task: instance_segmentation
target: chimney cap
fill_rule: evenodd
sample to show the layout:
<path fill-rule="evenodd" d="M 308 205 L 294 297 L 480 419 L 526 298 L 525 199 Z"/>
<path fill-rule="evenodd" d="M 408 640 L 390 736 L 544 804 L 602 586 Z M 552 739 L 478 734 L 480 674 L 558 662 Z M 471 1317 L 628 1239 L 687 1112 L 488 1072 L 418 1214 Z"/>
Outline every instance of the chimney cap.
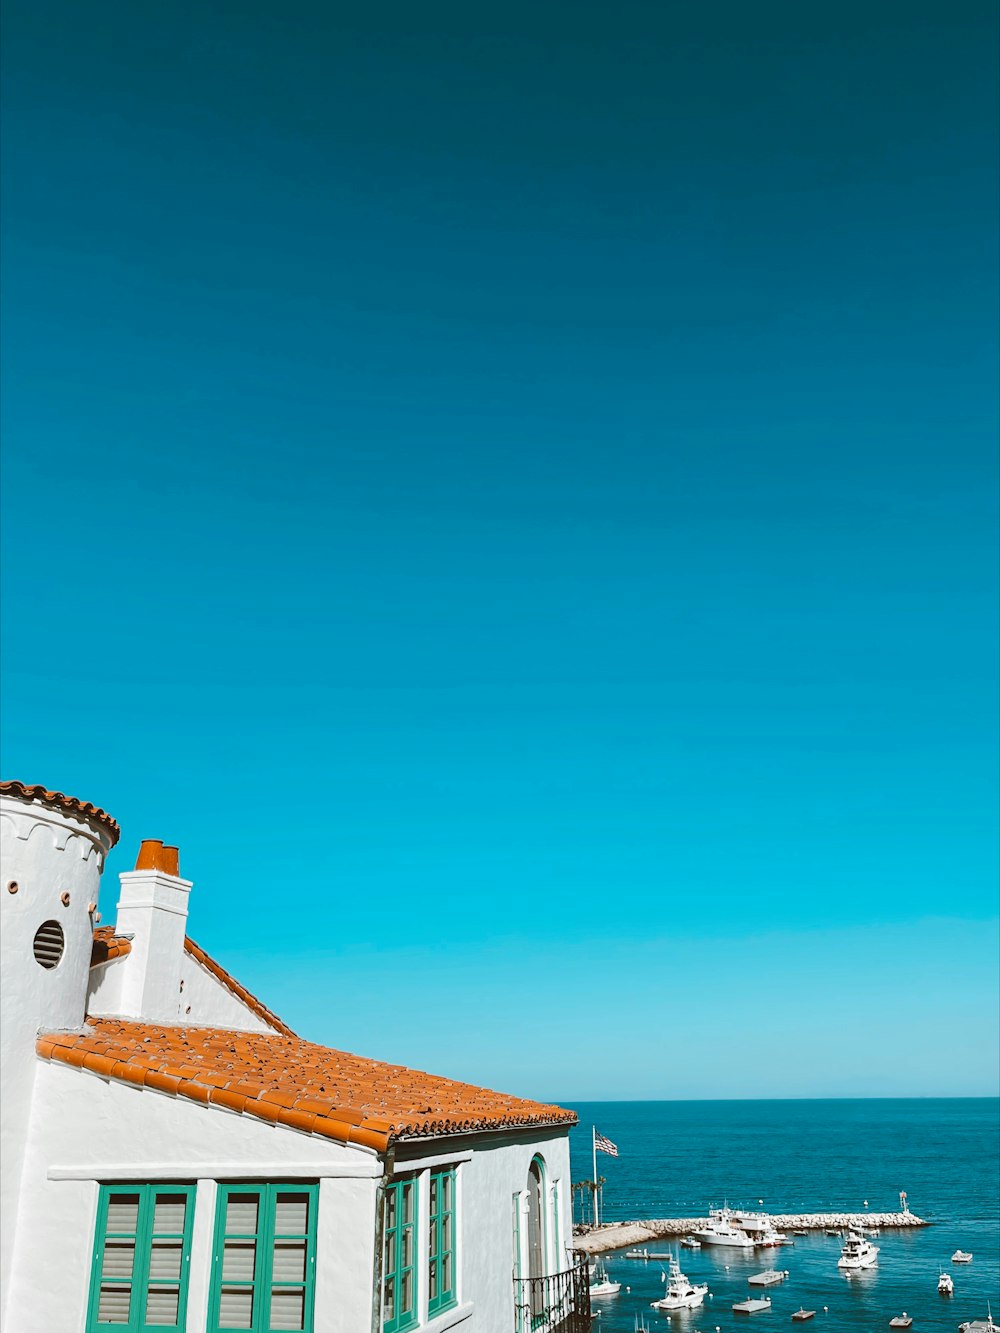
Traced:
<path fill-rule="evenodd" d="M 179 852 L 177 846 L 165 846 L 161 840 L 153 839 L 144 839 L 140 846 L 135 866 L 135 870 L 151 870 L 175 877 L 179 877 Z"/>

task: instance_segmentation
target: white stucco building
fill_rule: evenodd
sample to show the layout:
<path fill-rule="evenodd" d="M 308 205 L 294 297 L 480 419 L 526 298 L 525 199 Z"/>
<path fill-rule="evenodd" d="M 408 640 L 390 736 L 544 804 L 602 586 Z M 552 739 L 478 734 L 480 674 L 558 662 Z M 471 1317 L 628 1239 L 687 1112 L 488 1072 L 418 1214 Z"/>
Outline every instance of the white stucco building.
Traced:
<path fill-rule="evenodd" d="M 112 817 L 88 803 L 43 788 L 0 782 L 2 846 L 2 1225 L 0 1229 L 0 1304 L 4 1333 L 97 1333 L 98 1329 L 344 1333 L 520 1333 L 590 1328 L 586 1276 L 570 1254 L 571 1208 L 568 1136 L 572 1112 L 319 1046 L 300 1038 L 186 935 L 192 884 L 180 876 L 177 849 L 144 841 L 135 868 L 121 874 L 115 926 L 99 924 L 101 875 L 120 832 Z"/>

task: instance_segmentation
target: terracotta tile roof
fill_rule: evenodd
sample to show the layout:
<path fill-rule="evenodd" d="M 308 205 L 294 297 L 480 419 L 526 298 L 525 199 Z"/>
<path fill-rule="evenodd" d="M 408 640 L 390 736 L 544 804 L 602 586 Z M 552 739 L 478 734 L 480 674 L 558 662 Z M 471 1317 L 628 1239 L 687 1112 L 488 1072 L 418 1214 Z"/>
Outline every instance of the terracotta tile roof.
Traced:
<path fill-rule="evenodd" d="M 217 978 L 230 992 L 240 1000 L 258 1017 L 284 1035 L 291 1037 L 296 1035 L 289 1027 L 189 937 L 185 937 L 184 947 L 186 951 Z"/>
<path fill-rule="evenodd" d="M 131 945 L 129 938 L 116 935 L 115 928 L 110 926 L 94 928 L 92 950 L 90 966 L 94 967 L 130 953 Z"/>
<path fill-rule="evenodd" d="M 98 1074 L 339 1141 L 384 1151 L 399 1138 L 576 1123 L 576 1113 L 554 1106 L 521 1099 L 392 1064 L 375 1061 L 289 1037 L 212 1028 L 181 1028 L 108 1019 L 89 1019 L 83 1033 L 53 1033 L 40 1035 L 36 1047 L 39 1057 L 86 1069 Z"/>
<path fill-rule="evenodd" d="M 107 812 L 92 804 L 64 794 L 60 792 L 51 791 L 40 785 L 27 785 L 17 781 L 0 781 L 0 794 L 7 794 L 29 800 L 36 800 L 52 808 L 81 814 L 101 824 L 110 835 L 110 843 L 112 847 L 118 842 L 120 835 L 120 826 Z"/>

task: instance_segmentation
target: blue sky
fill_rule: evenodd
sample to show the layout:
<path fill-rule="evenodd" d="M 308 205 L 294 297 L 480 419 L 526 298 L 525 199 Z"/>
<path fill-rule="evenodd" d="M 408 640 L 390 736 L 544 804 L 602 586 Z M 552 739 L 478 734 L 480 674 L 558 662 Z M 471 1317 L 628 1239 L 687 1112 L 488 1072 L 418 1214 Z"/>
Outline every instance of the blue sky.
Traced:
<path fill-rule="evenodd" d="M 140 837 L 174 840 L 195 886 L 190 932 L 298 1029 L 320 1041 L 536 1095 L 571 1098 L 991 1093 L 997 1089 L 997 12 L 992 4 L 696 4 L 300 7 L 18 3 L 6 15 L 3 134 L 3 773 L 102 803 L 125 830 L 108 874 L 131 867 Z M 663 1042 L 683 1033 L 684 1078 L 665 1068 Z M 748 1035 L 774 1052 L 749 1066 Z"/>

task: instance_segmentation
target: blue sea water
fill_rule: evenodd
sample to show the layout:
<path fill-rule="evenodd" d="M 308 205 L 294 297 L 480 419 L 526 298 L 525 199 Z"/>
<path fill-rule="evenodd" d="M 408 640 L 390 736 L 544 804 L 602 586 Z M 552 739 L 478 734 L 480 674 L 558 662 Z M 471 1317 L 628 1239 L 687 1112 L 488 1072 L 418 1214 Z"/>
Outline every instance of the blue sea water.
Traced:
<path fill-rule="evenodd" d="M 596 1301 L 598 1333 L 632 1333 L 637 1313 L 644 1314 L 651 1333 L 727 1333 L 750 1324 L 760 1333 L 791 1326 L 790 1313 L 803 1305 L 817 1310 L 816 1319 L 802 1327 L 814 1333 L 887 1333 L 889 1319 L 904 1310 L 915 1319 L 910 1333 L 955 1333 L 960 1321 L 986 1317 L 987 1303 L 1000 1315 L 1000 1102 L 996 1099 L 890 1099 L 882 1100 L 646 1102 L 576 1103 L 580 1121 L 570 1138 L 573 1181 L 592 1178 L 591 1126 L 617 1144 L 619 1157 L 598 1154 L 598 1173 L 604 1177 L 604 1220 L 700 1216 L 723 1202 L 777 1213 L 863 1211 L 866 1199 L 872 1212 L 899 1210 L 899 1191 L 907 1191 L 910 1210 L 933 1224 L 917 1230 L 881 1232 L 878 1269 L 849 1278 L 836 1268 L 841 1242 L 821 1234 L 795 1238 L 795 1245 L 755 1254 L 719 1248 L 679 1251 L 683 1270 L 694 1282 L 708 1282 L 712 1296 L 700 1310 L 665 1316 L 649 1309 L 662 1291 L 662 1263 L 625 1260 L 623 1251 L 605 1256 L 609 1274 L 624 1284 L 619 1296 Z M 790 1272 L 788 1281 L 763 1294 L 747 1287 L 747 1275 L 772 1266 Z M 752 1294 L 771 1295 L 772 1311 L 749 1317 L 732 1315 L 731 1304 Z M 937 1282 L 942 1266 L 952 1273 L 956 1291 L 950 1299 L 937 1294 Z M 971 1266 L 952 1265 L 949 1258 L 957 1248 L 974 1252 Z M 667 1241 L 649 1247 L 666 1251 Z"/>

